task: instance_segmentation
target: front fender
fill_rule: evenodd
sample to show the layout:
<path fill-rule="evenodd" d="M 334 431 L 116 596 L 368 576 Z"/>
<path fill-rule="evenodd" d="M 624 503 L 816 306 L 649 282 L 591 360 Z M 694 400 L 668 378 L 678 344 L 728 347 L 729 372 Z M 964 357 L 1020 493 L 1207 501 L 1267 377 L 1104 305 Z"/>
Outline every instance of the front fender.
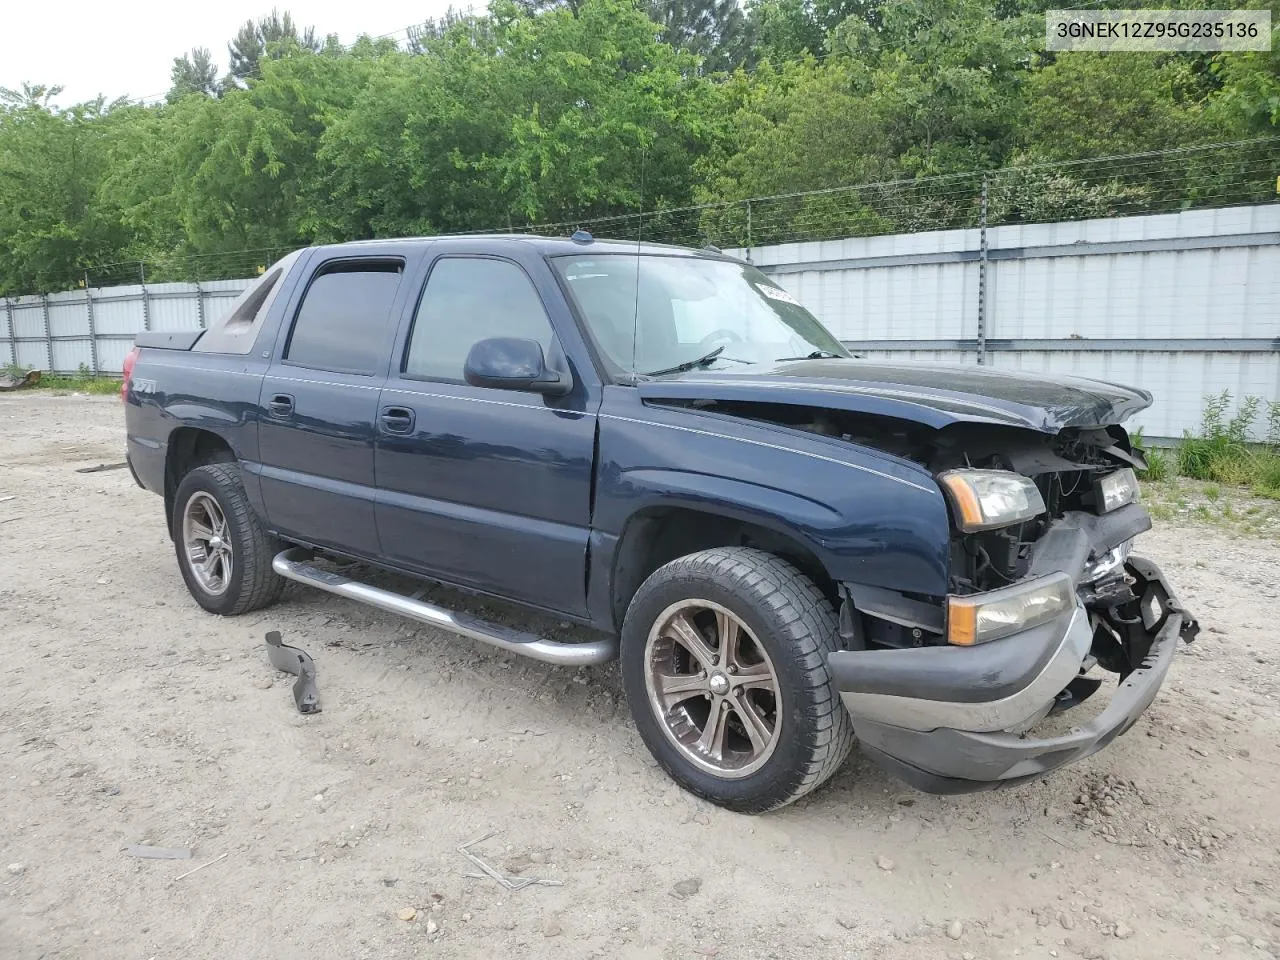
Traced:
<path fill-rule="evenodd" d="M 924 468 L 844 442 L 765 424 L 677 408 L 625 404 L 625 398 L 616 406 L 607 399 L 601 413 L 599 474 L 593 529 L 616 539 L 633 517 L 661 506 L 683 507 L 742 519 L 798 540 L 818 559 L 831 579 L 937 596 L 947 593 L 950 521 L 942 493 Z"/>

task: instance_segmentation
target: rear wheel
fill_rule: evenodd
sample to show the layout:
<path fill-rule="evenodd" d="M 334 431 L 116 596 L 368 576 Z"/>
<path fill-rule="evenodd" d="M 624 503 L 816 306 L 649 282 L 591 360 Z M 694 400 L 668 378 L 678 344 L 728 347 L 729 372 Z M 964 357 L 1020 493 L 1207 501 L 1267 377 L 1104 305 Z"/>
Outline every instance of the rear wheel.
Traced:
<path fill-rule="evenodd" d="M 195 468 L 182 479 L 175 496 L 174 541 L 179 566 L 191 596 L 206 610 L 223 615 L 237 615 L 269 605 L 278 599 L 286 581 L 273 572 L 270 561 L 283 546 L 263 530 L 243 490 L 238 465 L 218 462 Z"/>
<path fill-rule="evenodd" d="M 628 609 L 622 632 L 621 663 L 625 689 L 639 732 L 654 757 L 683 788 L 725 807 L 742 812 L 761 812 L 790 803 L 820 785 L 840 767 L 853 743 L 852 726 L 826 671 L 826 654 L 835 649 L 838 627 L 833 609 L 812 581 L 785 560 L 750 548 L 716 548 L 678 559 L 657 570 L 640 588 Z"/>

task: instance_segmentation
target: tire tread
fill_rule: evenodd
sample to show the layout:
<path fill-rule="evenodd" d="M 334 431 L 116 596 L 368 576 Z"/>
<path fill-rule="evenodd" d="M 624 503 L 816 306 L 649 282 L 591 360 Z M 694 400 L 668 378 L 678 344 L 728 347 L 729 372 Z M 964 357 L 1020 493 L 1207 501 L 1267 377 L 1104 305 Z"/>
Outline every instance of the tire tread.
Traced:
<path fill-rule="evenodd" d="M 219 502 L 227 516 L 231 530 L 241 532 L 235 545 L 240 563 L 240 587 L 234 604 L 220 613 L 225 616 L 236 616 L 271 605 L 278 600 L 286 584 L 285 580 L 274 572 L 271 562 L 281 545 L 264 530 L 245 493 L 238 464 L 222 462 L 198 466 L 184 477 L 179 489 L 185 486 L 194 474 L 200 474 L 215 488 Z M 175 540 L 181 555 L 181 517 L 175 523 Z M 179 497 L 174 509 L 182 509 L 184 498 Z"/>
<path fill-rule="evenodd" d="M 647 593 L 674 583 L 687 582 L 692 592 L 707 579 L 744 588 L 780 629 L 779 642 L 802 671 L 805 687 L 800 698 L 811 738 L 806 747 L 806 758 L 800 770 L 784 772 L 773 790 L 762 791 L 756 802 L 725 804 L 742 812 L 764 812 L 789 804 L 820 786 L 840 768 L 855 743 L 852 722 L 832 686 L 825 656 L 838 648 L 838 622 L 834 610 L 814 581 L 783 558 L 758 549 L 746 547 L 719 547 L 703 550 L 675 560 L 660 568 L 640 587 L 629 609 L 634 609 Z M 686 789 L 714 802 L 723 803 L 680 778 Z M 669 773 L 678 774 L 662 757 L 657 757 Z M 636 706 L 649 710 L 647 703 Z"/>

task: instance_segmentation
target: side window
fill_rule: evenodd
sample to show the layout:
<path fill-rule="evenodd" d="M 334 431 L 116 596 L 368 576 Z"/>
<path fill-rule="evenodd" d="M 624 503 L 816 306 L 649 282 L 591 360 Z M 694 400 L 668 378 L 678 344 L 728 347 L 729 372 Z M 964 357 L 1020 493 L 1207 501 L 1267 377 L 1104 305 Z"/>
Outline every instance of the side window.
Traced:
<path fill-rule="evenodd" d="M 520 267 L 509 261 L 482 258 L 444 257 L 437 261 L 431 271 L 415 317 L 403 371 L 407 377 L 462 382 L 465 358 L 476 341 L 494 337 L 511 337 L 537 340 L 547 352 L 553 337 L 551 324 L 532 282 Z"/>
<path fill-rule="evenodd" d="M 291 269 L 303 251 L 295 251 L 276 263 L 257 280 L 250 284 L 237 298 L 223 316 L 211 324 L 192 349 L 197 352 L 247 354 L 252 350 L 265 318 L 283 286 L 282 279 Z"/>
<path fill-rule="evenodd" d="M 394 321 L 391 310 L 403 271 L 403 263 L 398 261 L 349 261 L 330 265 L 310 283 L 298 311 L 283 358 L 293 364 L 325 370 L 371 375 L 383 364 L 389 341 L 388 332 Z"/>

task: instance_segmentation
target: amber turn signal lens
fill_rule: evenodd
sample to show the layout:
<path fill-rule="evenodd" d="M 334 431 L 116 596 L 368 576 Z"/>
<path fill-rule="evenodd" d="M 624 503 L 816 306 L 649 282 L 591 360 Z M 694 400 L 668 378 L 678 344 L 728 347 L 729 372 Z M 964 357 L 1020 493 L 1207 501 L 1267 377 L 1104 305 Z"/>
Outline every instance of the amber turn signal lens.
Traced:
<path fill-rule="evenodd" d="M 1038 489 L 1030 478 L 1009 471 L 980 469 L 961 469 L 943 472 L 936 478 L 947 494 L 955 516 L 956 527 L 965 532 L 974 532 L 1002 527 L 1033 518 L 1045 512 L 1045 505 Z"/>
<path fill-rule="evenodd" d="M 963 529 L 980 527 L 984 520 L 980 502 L 974 490 L 964 477 L 955 473 L 942 475 L 939 479 L 950 495 L 954 506 L 959 515 L 960 522 L 959 526 Z"/>
<path fill-rule="evenodd" d="M 947 638 L 949 643 L 955 645 L 973 645 L 976 641 L 976 614 L 977 608 L 975 604 L 957 603 L 953 602 L 949 607 L 948 616 L 948 629 Z"/>

